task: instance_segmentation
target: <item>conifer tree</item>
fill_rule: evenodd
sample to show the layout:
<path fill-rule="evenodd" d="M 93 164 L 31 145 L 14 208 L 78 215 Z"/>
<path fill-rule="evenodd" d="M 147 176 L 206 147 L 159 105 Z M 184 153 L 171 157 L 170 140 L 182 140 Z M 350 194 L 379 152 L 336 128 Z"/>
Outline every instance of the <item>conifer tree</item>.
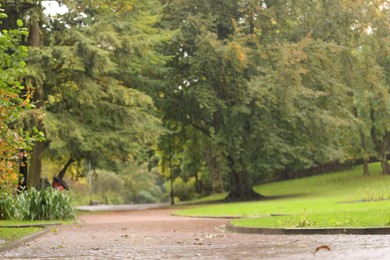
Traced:
<path fill-rule="evenodd" d="M 144 148 L 155 142 L 161 130 L 159 120 L 155 115 L 152 99 L 142 91 L 139 78 L 147 78 L 148 74 L 143 74 L 143 68 L 149 66 L 156 41 L 144 42 L 146 32 L 153 31 L 153 24 L 159 20 L 157 15 L 146 10 L 148 6 L 158 7 L 158 1 L 74 1 L 59 1 L 66 5 L 68 12 L 48 17 L 40 1 L 25 1 L 16 4 L 10 1 L 9 5 L 16 13 L 23 11 L 28 23 L 34 26 L 39 25 L 37 32 L 39 40 L 31 36 L 29 40 L 31 47 L 28 63 L 29 72 L 25 80 L 35 88 L 35 102 L 42 112 L 41 122 L 31 122 L 35 126 L 41 125 L 46 134 L 47 140 L 39 150 L 30 163 L 34 165 L 34 158 L 40 163 L 43 155 L 64 165 L 57 177 L 63 177 L 68 167 L 74 163 L 84 160 L 92 161 L 93 167 L 116 170 L 118 162 L 134 162 L 145 158 Z M 30 175 L 40 178 L 40 167 L 30 167 Z M 32 8 L 36 9 L 37 17 L 28 15 Z M 163 59 L 155 58 L 155 64 L 162 63 Z M 143 20 L 149 21 L 143 24 Z"/>

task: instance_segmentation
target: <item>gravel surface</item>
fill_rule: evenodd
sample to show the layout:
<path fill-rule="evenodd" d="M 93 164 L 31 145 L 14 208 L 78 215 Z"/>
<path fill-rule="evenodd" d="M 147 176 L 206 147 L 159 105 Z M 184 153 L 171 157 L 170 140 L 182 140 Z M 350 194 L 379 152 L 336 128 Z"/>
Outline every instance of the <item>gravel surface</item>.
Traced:
<path fill-rule="evenodd" d="M 0 259 L 333 259 L 390 259 L 390 236 L 384 235 L 273 235 L 240 234 L 232 233 L 223 230 L 227 219 L 189 218 L 171 216 L 172 209 L 151 209 L 145 210 L 105 213 L 85 214 L 80 216 L 80 224 L 59 226 L 53 229 L 45 235 L 13 250 L 0 253 Z"/>

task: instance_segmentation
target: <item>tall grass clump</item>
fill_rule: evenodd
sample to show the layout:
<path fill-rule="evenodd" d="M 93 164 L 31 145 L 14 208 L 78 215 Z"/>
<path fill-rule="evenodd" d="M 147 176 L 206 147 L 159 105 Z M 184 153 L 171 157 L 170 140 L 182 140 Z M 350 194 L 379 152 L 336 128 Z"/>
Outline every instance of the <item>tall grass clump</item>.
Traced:
<path fill-rule="evenodd" d="M 15 205 L 16 201 L 13 196 L 8 193 L 0 191 L 0 220 L 14 219 L 14 216 L 18 214 L 16 212 L 17 210 L 17 205 Z"/>
<path fill-rule="evenodd" d="M 0 199 L 0 219 L 29 220 L 70 220 L 75 219 L 75 213 L 69 193 L 66 191 L 62 191 L 54 189 L 51 187 L 40 190 L 32 189 L 17 195 L 3 194 Z"/>

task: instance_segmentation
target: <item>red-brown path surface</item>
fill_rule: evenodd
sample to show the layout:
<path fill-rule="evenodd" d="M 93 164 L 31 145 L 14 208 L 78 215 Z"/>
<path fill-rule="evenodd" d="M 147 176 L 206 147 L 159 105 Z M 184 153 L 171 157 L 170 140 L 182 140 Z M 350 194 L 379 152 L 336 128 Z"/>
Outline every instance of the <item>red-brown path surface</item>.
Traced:
<path fill-rule="evenodd" d="M 227 220 L 221 219 L 188 218 L 171 216 L 173 209 L 150 209 L 146 210 L 127 211 L 107 213 L 84 214 L 80 216 L 80 224 L 60 226 L 45 235 L 11 251 L 0 253 L 0 259 L 333 259 L 390 259 L 390 236 L 324 235 L 299 235 L 295 236 L 271 235 L 259 235 L 237 234 L 224 231 L 223 227 Z M 330 250 L 322 249 L 313 254 L 316 248 L 324 245 L 329 246 Z"/>

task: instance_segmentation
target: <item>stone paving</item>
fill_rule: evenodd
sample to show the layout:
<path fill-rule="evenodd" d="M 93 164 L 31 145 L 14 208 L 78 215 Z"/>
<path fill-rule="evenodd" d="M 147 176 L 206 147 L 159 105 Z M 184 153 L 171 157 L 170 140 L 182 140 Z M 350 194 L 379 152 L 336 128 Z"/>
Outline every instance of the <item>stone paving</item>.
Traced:
<path fill-rule="evenodd" d="M 227 221 L 226 219 L 208 219 L 188 218 L 171 216 L 172 209 L 151 209 L 147 210 L 128 211 L 93 214 L 84 214 L 80 216 L 80 224 L 60 226 L 54 228 L 43 236 L 29 242 L 11 251 L 0 253 L 0 259 L 333 259 L 390 259 L 390 236 L 386 235 L 272 235 L 238 234 L 225 231 L 224 226 Z"/>

